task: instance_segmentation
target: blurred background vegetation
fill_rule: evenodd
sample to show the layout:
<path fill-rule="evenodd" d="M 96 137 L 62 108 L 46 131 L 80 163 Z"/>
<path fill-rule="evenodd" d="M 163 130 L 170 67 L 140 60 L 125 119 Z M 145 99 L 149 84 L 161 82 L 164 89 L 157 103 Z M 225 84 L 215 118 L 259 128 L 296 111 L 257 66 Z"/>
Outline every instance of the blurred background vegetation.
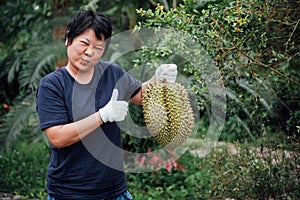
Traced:
<path fill-rule="evenodd" d="M 220 0 L 205 1 L 197 0 L 154 0 L 144 1 L 134 0 L 116 1 L 98 0 L 55 0 L 51 1 L 27 0 L 1 1 L 0 3 L 1 19 L 0 24 L 2 31 L 0 38 L 0 77 L 1 81 L 0 92 L 0 143 L 1 147 L 0 162 L 0 189 L 15 194 L 19 194 L 25 199 L 45 199 L 46 170 L 50 152 L 44 134 L 40 131 L 35 106 L 35 93 L 40 80 L 46 74 L 66 64 L 64 41 L 65 27 L 71 16 L 81 8 L 90 9 L 102 12 L 110 16 L 113 22 L 114 34 L 131 29 L 147 28 L 170 29 L 182 34 L 192 36 L 193 41 L 205 49 L 213 61 L 220 80 L 217 82 L 225 89 L 226 101 L 226 119 L 218 142 L 224 142 L 224 146 L 213 149 L 206 157 L 200 158 L 194 155 L 197 144 L 193 144 L 190 150 L 179 158 L 177 166 L 170 171 L 163 169 L 151 173 L 127 174 L 129 187 L 135 199 L 221 199 L 225 198 L 244 199 L 300 199 L 300 162 L 299 158 L 300 126 L 300 76 L 298 75 L 300 66 L 300 1 Z M 180 41 L 168 49 L 160 48 L 144 48 L 130 58 L 115 60 L 127 69 L 133 66 L 146 66 L 158 60 L 163 59 L 177 64 L 179 72 L 192 79 L 191 89 L 197 94 L 200 116 L 196 139 L 204 139 L 209 126 L 212 109 L 207 87 L 210 77 L 203 75 L 204 66 L 200 63 L 196 65 L 174 55 L 181 51 L 180 39 L 170 33 L 171 41 Z M 155 144 L 153 140 L 136 138 L 123 133 L 124 148 L 136 152 L 145 152 Z M 142 112 L 139 106 L 131 105 L 130 110 L 132 118 L 138 123 L 143 124 Z M 195 48 L 192 55 L 185 55 L 193 58 L 201 55 Z"/>

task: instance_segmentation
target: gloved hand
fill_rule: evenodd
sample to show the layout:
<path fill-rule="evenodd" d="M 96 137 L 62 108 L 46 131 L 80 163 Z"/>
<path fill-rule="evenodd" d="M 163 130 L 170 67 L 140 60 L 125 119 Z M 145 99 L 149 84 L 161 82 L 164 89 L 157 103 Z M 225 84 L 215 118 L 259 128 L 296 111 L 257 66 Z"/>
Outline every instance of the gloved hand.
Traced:
<path fill-rule="evenodd" d="M 128 102 L 124 101 L 119 101 L 117 100 L 118 96 L 118 90 L 114 88 L 111 99 L 104 107 L 99 109 L 100 116 L 102 120 L 104 123 L 108 121 L 112 122 L 116 121 L 120 121 L 124 120 L 127 114 L 128 108 Z"/>
<path fill-rule="evenodd" d="M 175 64 L 162 64 L 156 69 L 155 73 L 156 79 L 162 81 L 166 80 L 166 82 L 171 83 L 175 83 L 175 82 L 177 75 L 177 65 Z"/>

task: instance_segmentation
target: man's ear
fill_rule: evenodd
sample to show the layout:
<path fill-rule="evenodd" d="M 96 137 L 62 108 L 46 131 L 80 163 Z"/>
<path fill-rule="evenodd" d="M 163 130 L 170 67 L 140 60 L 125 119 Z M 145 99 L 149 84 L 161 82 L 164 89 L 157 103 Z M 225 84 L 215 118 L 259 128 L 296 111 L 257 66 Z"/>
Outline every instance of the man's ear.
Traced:
<path fill-rule="evenodd" d="M 68 38 L 66 36 L 65 43 L 66 48 L 68 45 Z"/>

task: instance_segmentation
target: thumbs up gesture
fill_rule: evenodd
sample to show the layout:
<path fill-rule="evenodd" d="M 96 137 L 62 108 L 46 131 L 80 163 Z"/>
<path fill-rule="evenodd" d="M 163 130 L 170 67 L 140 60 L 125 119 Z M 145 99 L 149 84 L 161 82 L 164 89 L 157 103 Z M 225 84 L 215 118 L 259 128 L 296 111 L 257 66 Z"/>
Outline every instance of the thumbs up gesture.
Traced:
<path fill-rule="evenodd" d="M 104 107 L 99 109 L 100 116 L 102 120 L 104 123 L 108 121 L 111 122 L 124 120 L 127 114 L 128 108 L 128 102 L 124 101 L 118 101 L 118 90 L 116 89 L 114 89 L 110 100 Z"/>

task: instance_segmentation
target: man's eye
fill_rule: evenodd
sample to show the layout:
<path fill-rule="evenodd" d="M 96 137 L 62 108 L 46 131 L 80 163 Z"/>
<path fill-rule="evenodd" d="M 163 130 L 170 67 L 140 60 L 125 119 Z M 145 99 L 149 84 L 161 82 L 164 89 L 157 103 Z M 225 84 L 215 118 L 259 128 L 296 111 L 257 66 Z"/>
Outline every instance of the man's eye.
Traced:
<path fill-rule="evenodd" d="M 89 44 L 87 42 L 81 41 L 82 44 L 87 45 Z"/>
<path fill-rule="evenodd" d="M 98 51 L 103 51 L 103 48 L 94 48 Z"/>

